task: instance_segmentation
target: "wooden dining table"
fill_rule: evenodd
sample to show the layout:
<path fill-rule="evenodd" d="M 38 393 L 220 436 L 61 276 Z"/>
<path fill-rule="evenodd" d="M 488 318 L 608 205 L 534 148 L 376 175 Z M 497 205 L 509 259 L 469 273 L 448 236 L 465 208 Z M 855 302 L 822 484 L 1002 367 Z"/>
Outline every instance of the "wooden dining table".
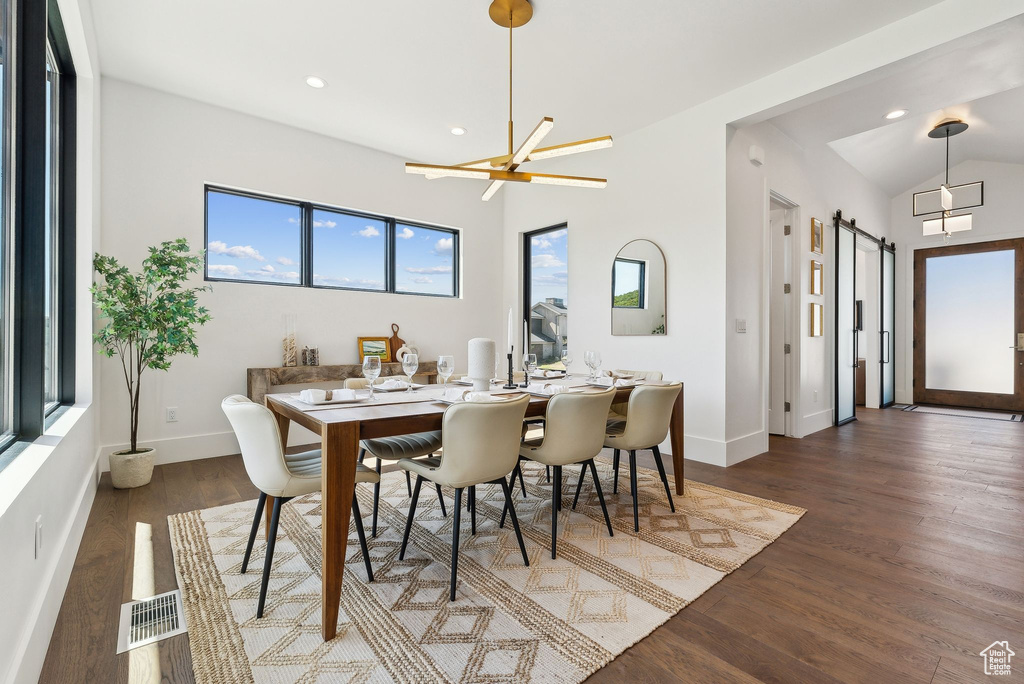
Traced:
<path fill-rule="evenodd" d="M 434 400 L 405 403 L 365 403 L 327 408 L 319 406 L 314 410 L 304 410 L 295 404 L 295 394 L 266 394 L 265 403 L 275 416 L 280 430 L 283 447 L 287 445 L 289 426 L 293 422 L 321 436 L 322 457 L 322 637 L 327 642 L 336 636 L 355 475 L 360 440 L 386 437 L 441 429 L 443 415 L 448 405 Z M 683 494 L 683 439 L 684 429 L 682 389 L 675 402 L 671 419 L 670 434 L 676 493 Z M 526 417 L 542 417 L 545 413 L 548 397 L 533 396 L 526 410 Z M 633 388 L 625 387 L 617 390 L 614 402 L 626 402 Z"/>

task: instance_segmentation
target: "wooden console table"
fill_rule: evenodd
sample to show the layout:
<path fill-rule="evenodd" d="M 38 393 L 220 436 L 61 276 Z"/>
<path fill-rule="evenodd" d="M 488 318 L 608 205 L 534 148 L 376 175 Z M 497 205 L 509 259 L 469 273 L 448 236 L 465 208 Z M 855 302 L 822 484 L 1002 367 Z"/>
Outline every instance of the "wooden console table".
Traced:
<path fill-rule="evenodd" d="M 304 366 L 269 368 L 247 368 L 247 396 L 254 402 L 263 404 L 265 396 L 274 386 L 306 384 L 324 382 L 342 381 L 346 379 L 363 377 L 361 364 L 350 364 L 346 365 Z M 429 384 L 436 383 L 437 365 L 435 361 L 420 362 L 416 377 L 426 377 Z M 404 375 L 402 364 L 397 362 L 381 363 L 381 377 Z"/>

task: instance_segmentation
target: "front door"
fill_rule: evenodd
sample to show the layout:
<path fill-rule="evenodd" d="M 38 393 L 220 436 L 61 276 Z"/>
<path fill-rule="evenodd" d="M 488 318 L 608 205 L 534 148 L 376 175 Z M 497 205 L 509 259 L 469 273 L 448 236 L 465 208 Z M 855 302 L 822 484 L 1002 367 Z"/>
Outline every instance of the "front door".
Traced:
<path fill-rule="evenodd" d="M 1024 411 L 1024 238 L 940 247 L 915 251 L 914 264 L 914 402 L 1013 411 Z"/>

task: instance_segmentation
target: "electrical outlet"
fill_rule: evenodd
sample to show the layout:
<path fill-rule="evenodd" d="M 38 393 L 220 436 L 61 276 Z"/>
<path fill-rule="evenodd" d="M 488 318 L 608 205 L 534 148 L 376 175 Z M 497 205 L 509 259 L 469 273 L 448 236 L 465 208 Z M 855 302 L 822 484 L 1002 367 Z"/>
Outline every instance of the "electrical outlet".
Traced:
<path fill-rule="evenodd" d="M 43 541 L 43 531 L 42 516 L 40 515 L 35 519 L 34 534 L 34 556 L 37 560 L 42 553 Z"/>
<path fill-rule="evenodd" d="M 747 333 L 746 324 L 746 319 L 736 319 L 735 324 L 735 329 L 737 333 Z"/>
<path fill-rule="evenodd" d="M 177 407 L 166 407 L 166 422 L 170 423 L 173 422 L 177 422 L 178 419 L 177 414 Z"/>

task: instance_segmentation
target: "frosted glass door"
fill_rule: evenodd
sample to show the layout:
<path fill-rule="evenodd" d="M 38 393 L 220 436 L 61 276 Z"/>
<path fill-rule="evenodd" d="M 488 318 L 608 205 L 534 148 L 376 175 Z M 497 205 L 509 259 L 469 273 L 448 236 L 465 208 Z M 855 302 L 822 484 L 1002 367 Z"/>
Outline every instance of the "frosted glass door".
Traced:
<path fill-rule="evenodd" d="M 881 346 L 879 359 L 881 367 L 881 407 L 886 407 L 894 403 L 895 366 L 894 362 L 895 344 L 894 340 L 895 320 L 894 306 L 895 302 L 894 281 L 895 253 L 884 246 L 881 250 L 881 319 L 880 342 Z"/>
<path fill-rule="evenodd" d="M 837 260 L 836 349 L 837 379 L 836 392 L 836 424 L 841 424 L 855 418 L 855 382 L 857 365 L 855 319 L 855 274 L 856 240 L 854 232 L 840 225 L 837 236 Z"/>
<path fill-rule="evenodd" d="M 914 365 L 914 398 L 916 402 L 1012 411 L 1024 411 L 1024 239 L 957 245 L 915 251 Z"/>

